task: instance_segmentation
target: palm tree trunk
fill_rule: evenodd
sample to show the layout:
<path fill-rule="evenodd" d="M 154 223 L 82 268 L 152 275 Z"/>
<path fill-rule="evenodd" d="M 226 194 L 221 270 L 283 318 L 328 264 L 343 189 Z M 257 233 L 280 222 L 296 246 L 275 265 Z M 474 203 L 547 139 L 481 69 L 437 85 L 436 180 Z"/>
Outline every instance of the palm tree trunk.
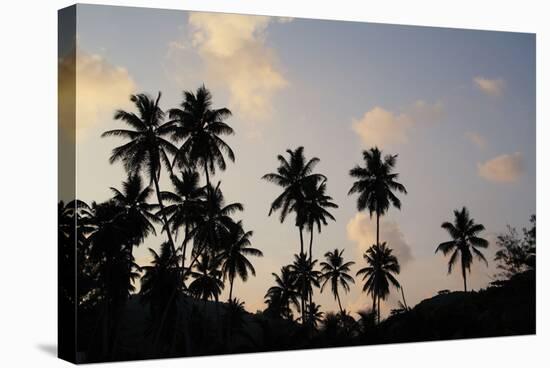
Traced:
<path fill-rule="evenodd" d="M 462 264 L 462 272 L 464 288 L 464 292 L 467 292 L 467 288 L 466 273 L 466 269 L 464 264 Z"/>
<path fill-rule="evenodd" d="M 229 297 L 229 301 L 233 300 L 232 299 L 232 294 L 233 288 L 234 278 L 232 277 L 230 277 L 230 284 Z"/>
<path fill-rule="evenodd" d="M 302 325 L 303 327 L 306 323 L 306 316 L 305 318 L 306 312 L 306 300 L 304 294 L 306 293 L 302 293 Z"/>
<path fill-rule="evenodd" d="M 183 288 L 185 289 L 185 270 L 186 250 L 187 246 L 189 229 L 188 228 L 188 224 L 186 224 L 185 227 L 185 236 L 182 245 L 183 249 L 182 250 L 182 255 L 181 272 L 181 276 L 182 280 L 181 280 Z"/>
<path fill-rule="evenodd" d="M 377 209 L 376 214 L 376 244 L 379 245 L 379 221 L 380 215 Z"/>
<path fill-rule="evenodd" d="M 303 227 L 301 226 L 299 226 L 300 240 L 300 244 L 301 254 L 305 253 L 304 252 L 303 235 Z"/>
<path fill-rule="evenodd" d="M 164 212 L 164 206 L 161 198 L 159 185 L 158 181 L 158 177 L 155 175 L 153 175 L 153 179 L 157 196 L 157 198 L 160 209 L 162 213 L 162 219 L 164 223 L 168 238 L 169 241 L 174 255 L 176 254 L 176 250 L 175 246 L 166 216 Z"/>
<path fill-rule="evenodd" d="M 312 259 L 312 251 L 313 235 L 313 227 L 311 227 L 310 234 L 309 252 L 309 256 L 310 262 Z"/>
<path fill-rule="evenodd" d="M 374 318 L 376 318 L 376 297 L 373 293 L 373 300 L 372 313 L 374 313 Z"/>
<path fill-rule="evenodd" d="M 340 311 L 343 316 L 343 309 L 342 307 L 340 298 L 338 292 L 335 293 L 337 299 Z"/>
<path fill-rule="evenodd" d="M 378 324 L 380 324 L 380 314 L 381 316 L 380 311 L 380 296 L 378 296 L 378 304 L 377 308 L 378 318 Z"/>
<path fill-rule="evenodd" d="M 205 175 L 207 187 L 207 190 L 210 198 L 210 179 L 209 176 L 208 167 L 206 163 L 204 167 L 205 171 Z M 211 199 L 209 198 L 208 198 L 209 201 Z"/>

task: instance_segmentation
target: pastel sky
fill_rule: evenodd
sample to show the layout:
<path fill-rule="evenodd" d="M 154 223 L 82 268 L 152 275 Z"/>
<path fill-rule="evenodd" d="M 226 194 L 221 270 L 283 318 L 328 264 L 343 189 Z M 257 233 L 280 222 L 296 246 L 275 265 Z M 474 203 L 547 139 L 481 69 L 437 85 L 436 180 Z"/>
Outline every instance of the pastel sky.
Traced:
<path fill-rule="evenodd" d="M 403 268 L 398 278 L 404 287 L 408 303 L 412 305 L 442 289 L 461 289 L 462 281 L 459 272 L 448 276 L 445 257 L 433 254 L 437 244 L 448 239 L 440 224 L 452 218 L 452 210 L 467 205 L 476 221 L 486 225 L 485 237 L 492 242 L 485 254 L 491 262 L 495 252 L 494 237 L 508 225 L 525 226 L 535 207 L 535 34 L 450 29 L 302 19 L 277 18 L 120 7 L 78 5 L 77 26 L 77 194 L 80 199 L 102 201 L 110 196 L 109 186 L 119 187 L 125 175 L 121 165 L 107 163 L 112 148 L 121 143 L 116 138 L 100 139 L 101 132 L 122 126 L 112 118 L 115 108 L 131 109 L 128 98 L 132 92 L 163 93 L 161 105 L 165 109 L 176 106 L 182 98 L 182 90 L 194 90 L 203 83 L 213 92 L 215 107 L 228 106 L 235 115 L 228 121 L 237 134 L 226 139 L 236 152 L 236 162 L 214 178 L 221 181 L 227 201 L 244 203 L 245 210 L 241 217 L 247 229 L 254 230 L 253 245 L 263 251 L 265 257 L 252 260 L 258 275 L 246 283 L 236 282 L 234 294 L 246 302 L 247 310 L 264 309 L 263 296 L 273 281 L 271 274 L 290 262 L 299 248 L 299 235 L 291 220 L 281 225 L 276 216 L 267 217 L 269 205 L 281 189 L 259 178 L 277 167 L 276 154 L 303 145 L 307 156 L 322 159 L 316 170 L 328 176 L 328 192 L 340 207 L 333 212 L 337 220 L 315 235 L 314 252 L 319 259 L 328 249 L 343 248 L 347 258 L 356 262 L 353 273 L 363 266 L 362 252 L 374 242 L 374 223 L 367 214 L 357 212 L 355 198 L 346 195 L 352 183 L 348 170 L 361 162 L 361 151 L 378 144 L 386 153 L 398 154 L 397 171 L 409 194 L 402 197 L 402 210 L 391 209 L 381 222 L 381 238 L 394 248 Z M 475 264 L 468 283 L 475 289 L 487 286 L 496 271 L 492 261 L 489 266 Z M 361 280 L 342 301 L 352 312 L 370 306 L 370 299 L 360 292 Z M 149 261 L 147 247 L 157 248 L 163 238 L 150 238 L 134 252 L 141 266 Z M 338 309 L 329 290 L 313 296 L 325 311 Z M 396 307 L 399 296 L 394 289 L 383 311 Z M 169 189 L 165 172 L 160 186 Z"/>

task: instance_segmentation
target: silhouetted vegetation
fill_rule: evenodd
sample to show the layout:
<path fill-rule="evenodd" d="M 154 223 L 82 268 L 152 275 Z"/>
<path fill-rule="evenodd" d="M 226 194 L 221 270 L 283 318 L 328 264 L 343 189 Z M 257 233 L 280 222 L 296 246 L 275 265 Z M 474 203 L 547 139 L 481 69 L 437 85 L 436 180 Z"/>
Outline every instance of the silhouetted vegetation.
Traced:
<path fill-rule="evenodd" d="M 487 262 L 480 249 L 487 248 L 488 242 L 480 236 L 485 227 L 474 222 L 466 208 L 454 211 L 454 222 L 442 223 L 452 240 L 440 244 L 436 250 L 450 256 L 448 272 L 460 260 L 465 292 L 445 291 L 410 308 L 398 278 L 401 266 L 390 245 L 380 237 L 380 219 L 391 207 L 402 208 L 396 193 L 408 194 L 395 171 L 398 155 L 385 155 L 376 147 L 363 152 L 364 166 L 356 166 L 349 172 L 354 182 L 348 194 L 357 194 L 357 209 L 376 216 L 376 242 L 363 255 L 365 263 L 352 270 L 355 262 L 344 260 L 344 248 L 326 252 L 320 261 L 314 255 L 314 233 L 337 219 L 330 211 L 339 207 L 327 193 L 328 177 L 314 170 L 320 158 L 306 159 L 304 147 L 286 150 L 286 155 L 277 155 L 278 167 L 261 178 L 280 187 L 282 191 L 266 208 L 268 217 L 277 211 L 281 224 L 291 215 L 299 234 L 299 253 L 289 252 L 287 265 L 282 265 L 265 295 L 266 309 L 250 314 L 238 296 L 242 290 L 236 281 L 244 283 L 256 275 L 255 260 L 263 255 L 262 246 L 254 241 L 254 235 L 237 216 L 246 210 L 241 203 L 225 200 L 221 181 L 213 182 L 210 175 L 227 170 L 227 162 L 235 162 L 235 152 L 222 138 L 235 132 L 226 120 L 232 115 L 228 108 L 214 108 L 210 92 L 203 85 L 194 92 L 186 91 L 179 107 L 164 112 L 160 106 L 161 93 L 154 99 L 145 94 L 130 96 L 136 111 L 117 111 L 113 118 L 127 127 L 107 131 L 101 136 L 122 138 L 124 142 L 112 150 L 110 164 L 122 163 L 127 175 L 123 182 L 111 188 L 112 197 L 101 203 L 76 200 L 58 205 L 60 288 L 60 312 L 77 307 L 77 362 L 90 362 L 310 348 L 535 333 L 535 217 L 521 238 L 513 227 L 498 236 L 495 262 L 502 271 L 497 280 L 484 290 L 467 292 L 466 277 L 474 258 Z M 372 305 L 357 311 L 347 311 L 341 300 L 355 285 L 353 273 L 362 277 L 361 290 L 372 298 Z M 338 306 L 338 313 L 323 310 L 312 298 L 316 289 L 323 293 L 329 290 Z M 380 303 L 393 291 L 399 291 L 402 302 L 386 319 L 382 319 Z M 137 265 L 134 254 L 146 239 L 154 239 L 156 247 L 148 249 L 151 260 L 148 264 Z M 71 329 L 71 321 L 61 321 L 64 331 Z M 228 290 L 228 300 L 219 300 L 223 290 Z M 309 233 L 309 245 L 304 244 L 304 231 Z M 315 238 L 318 243 L 323 241 L 320 235 Z M 160 187 L 161 176 L 166 187 Z"/>
<path fill-rule="evenodd" d="M 476 224 L 470 216 L 465 206 L 461 210 L 454 210 L 454 223 L 445 222 L 440 226 L 447 231 L 452 240 L 439 244 L 435 252 L 441 251 L 444 255 L 451 254 L 448 264 L 448 273 L 451 273 L 456 262 L 460 260 L 465 293 L 467 290 L 467 275 L 466 271 L 470 272 L 474 256 L 488 265 L 487 260 L 478 248 L 488 248 L 489 242 L 477 235 L 486 229 L 482 224 Z"/>

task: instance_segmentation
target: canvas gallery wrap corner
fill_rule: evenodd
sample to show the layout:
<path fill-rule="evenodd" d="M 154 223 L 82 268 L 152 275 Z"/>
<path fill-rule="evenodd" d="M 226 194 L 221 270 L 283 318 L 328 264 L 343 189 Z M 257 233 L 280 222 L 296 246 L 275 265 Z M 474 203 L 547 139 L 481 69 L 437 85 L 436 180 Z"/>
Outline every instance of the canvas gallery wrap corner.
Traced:
<path fill-rule="evenodd" d="M 78 5 L 59 10 L 59 356 L 78 363 L 225 354 L 535 334 L 536 199 L 535 194 L 535 34 L 529 34 L 125 7 Z"/>

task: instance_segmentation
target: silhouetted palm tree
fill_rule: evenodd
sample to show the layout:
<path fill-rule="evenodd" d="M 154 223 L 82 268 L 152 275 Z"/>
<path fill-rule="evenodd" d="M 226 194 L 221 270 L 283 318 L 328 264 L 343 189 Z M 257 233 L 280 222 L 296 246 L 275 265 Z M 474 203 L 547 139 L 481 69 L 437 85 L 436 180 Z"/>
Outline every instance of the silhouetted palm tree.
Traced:
<path fill-rule="evenodd" d="M 340 251 L 336 248 L 334 251 L 325 253 L 326 260 L 320 263 L 322 275 L 319 277 L 322 282 L 321 287 L 321 292 L 323 291 L 325 286 L 330 282 L 331 290 L 339 306 L 340 312 L 343 313 L 343 310 L 339 294 L 339 286 L 341 286 L 346 293 L 350 290 L 349 283 L 354 283 L 353 277 L 348 274 L 350 271 L 350 267 L 356 262 L 344 262 L 343 255 L 344 250 Z"/>
<path fill-rule="evenodd" d="M 318 325 L 323 321 L 323 317 L 324 313 L 320 310 L 321 306 L 313 302 L 312 302 L 307 305 L 306 310 L 306 324 L 310 327 L 314 329 L 317 329 Z"/>
<path fill-rule="evenodd" d="M 113 117 L 117 120 L 122 120 L 134 130 L 117 129 L 104 132 L 101 137 L 114 136 L 129 139 L 129 142 L 113 149 L 109 162 L 123 161 L 127 173 L 137 173 L 144 170 L 154 184 L 160 209 L 164 208 L 160 192 L 159 181 L 161 170 L 161 163 L 163 163 L 171 170 L 168 154 L 176 155 L 177 149 L 166 137 L 170 135 L 172 130 L 172 122 L 163 123 L 164 113 L 158 105 L 161 95 L 159 91 L 157 99 L 153 100 L 145 94 L 132 95 L 130 99 L 135 105 L 139 114 L 118 110 Z M 174 253 L 176 249 L 165 215 L 163 217 L 164 224 L 168 238 Z"/>
<path fill-rule="evenodd" d="M 306 219 L 303 212 L 304 198 L 304 184 L 309 181 L 316 183 L 320 180 L 326 179 L 322 174 L 311 173 L 315 166 L 320 160 L 316 157 L 306 161 L 303 147 L 298 147 L 294 151 L 289 149 L 286 151 L 289 156 L 288 160 L 280 154 L 277 158 L 280 164 L 275 173 L 268 173 L 261 178 L 278 185 L 284 189 L 282 193 L 273 201 L 270 208 L 269 215 L 276 211 L 280 211 L 280 221 L 282 223 L 290 212 L 294 211 L 296 214 L 296 225 L 299 229 L 300 235 L 300 252 L 304 253 L 303 240 L 303 228 L 306 223 Z"/>
<path fill-rule="evenodd" d="M 251 247 L 250 237 L 254 234 L 252 231 L 244 232 L 241 220 L 232 227 L 228 235 L 223 241 L 223 247 L 217 255 L 221 265 L 222 274 L 229 279 L 230 286 L 229 293 L 229 300 L 232 300 L 233 287 L 235 278 L 237 275 L 246 283 L 249 271 L 255 277 L 255 270 L 253 266 L 247 258 L 247 256 L 263 257 L 263 253 L 259 250 Z"/>
<path fill-rule="evenodd" d="M 380 244 L 379 235 L 379 219 L 381 215 L 385 214 L 391 205 L 399 209 L 401 208 L 401 202 L 393 192 L 396 191 L 407 194 L 405 187 L 396 181 L 398 178 L 398 174 L 393 172 L 396 163 L 397 155 L 386 155 L 382 160 L 382 153 L 376 146 L 367 151 L 363 151 L 364 167 L 356 166 L 350 170 L 350 175 L 357 179 L 349 190 L 348 195 L 359 193 L 357 201 L 357 209 L 361 211 L 368 209 L 370 216 L 376 213 L 376 245 Z"/>
<path fill-rule="evenodd" d="M 309 253 L 310 260 L 312 257 L 313 231 L 316 224 L 319 234 L 321 231 L 321 225 L 327 225 L 327 218 L 335 221 L 334 216 L 326 208 L 338 208 L 338 205 L 332 202 L 332 197 L 326 195 L 326 180 L 321 181 L 319 184 L 312 180 L 304 182 L 303 186 L 304 198 L 301 208 L 293 209 L 297 212 L 302 212 L 305 217 L 304 221 L 307 225 L 310 234 Z"/>
<path fill-rule="evenodd" d="M 217 168 L 223 171 L 227 168 L 224 153 L 231 161 L 235 160 L 234 153 L 228 144 L 219 137 L 223 135 L 231 135 L 235 132 L 224 120 L 231 116 L 231 112 L 228 108 L 212 109 L 212 96 L 209 90 L 203 85 L 197 89 L 196 93 L 189 91 L 182 92 L 184 99 L 178 108 L 169 110 L 169 117 L 177 122 L 173 127 L 173 138 L 183 142 L 176 155 L 174 161 L 180 167 L 199 167 L 203 169 L 206 177 L 207 188 L 210 188 L 210 174 L 214 174 Z"/>
<path fill-rule="evenodd" d="M 320 287 L 319 280 L 320 272 L 314 269 L 317 260 L 310 260 L 305 253 L 301 253 L 298 255 L 294 254 L 294 262 L 288 266 L 290 271 L 291 271 L 296 279 L 296 287 L 301 297 L 302 324 L 305 324 L 306 313 L 306 302 L 313 292 L 313 287 Z"/>
<path fill-rule="evenodd" d="M 289 266 L 281 267 L 280 276 L 275 273 L 272 273 L 275 279 L 275 286 L 270 287 L 267 292 L 265 297 L 267 302 L 272 309 L 279 311 L 281 316 L 287 318 L 291 319 L 292 315 L 291 306 L 295 306 L 296 310 L 300 311 L 300 302 L 298 301 L 300 294 L 296 288 L 296 277 Z"/>
<path fill-rule="evenodd" d="M 157 235 L 153 224 L 159 222 L 158 218 L 151 212 L 158 206 L 147 203 L 152 191 L 151 187 L 143 187 L 142 180 L 139 174 L 130 174 L 125 182 L 123 181 L 121 191 L 112 187 L 110 188 L 114 195 L 112 199 L 120 207 L 122 211 L 118 220 L 122 222 L 126 230 L 133 239 L 130 246 L 137 246 L 143 242 L 145 238 L 151 234 Z"/>
<path fill-rule="evenodd" d="M 222 240 L 228 237 L 232 229 L 236 224 L 231 217 L 234 213 L 245 210 L 241 203 L 234 203 L 226 204 L 224 196 L 220 188 L 220 183 L 215 187 L 207 190 L 208 204 L 205 212 L 199 218 L 193 230 L 189 233 L 189 237 L 193 239 L 193 254 L 195 259 L 206 250 L 215 253 L 219 252 L 222 248 Z M 193 267 L 193 263 L 188 267 Z"/>
<path fill-rule="evenodd" d="M 189 292 L 196 298 L 206 301 L 209 299 L 213 299 L 217 302 L 222 290 L 224 286 L 221 278 L 222 274 L 219 268 L 219 262 L 207 252 L 204 252 L 201 256 L 196 264 L 196 270 L 191 273 L 194 279 L 189 286 Z"/>
<path fill-rule="evenodd" d="M 460 256 L 463 281 L 464 283 L 464 291 L 467 292 L 466 270 L 470 271 L 471 264 L 473 263 L 473 255 L 488 265 L 488 263 L 484 256 L 478 248 L 487 248 L 489 244 L 487 240 L 477 237 L 479 233 L 486 229 L 482 224 L 476 224 L 473 218 L 470 218 L 469 212 L 464 206 L 461 210 L 454 210 L 454 223 L 445 222 L 440 226 L 448 232 L 452 240 L 439 244 L 435 252 L 441 251 L 445 255 L 451 254 L 448 264 L 448 273 L 450 274 L 454 265 Z"/>
<path fill-rule="evenodd" d="M 385 300 L 389 292 L 390 283 L 398 288 L 401 286 L 393 274 L 399 274 L 400 268 L 397 258 L 392 253 L 392 249 L 386 246 L 385 242 L 380 245 L 376 244 L 370 247 L 363 256 L 368 265 L 367 267 L 361 269 L 357 272 L 357 276 L 362 275 L 365 282 L 362 290 L 365 291 L 373 297 L 373 310 L 377 309 L 378 323 L 380 323 L 380 299 Z"/>
<path fill-rule="evenodd" d="M 206 210 L 206 199 L 205 188 L 199 186 L 200 177 L 197 172 L 190 170 L 185 170 L 181 172 L 181 179 L 175 175 L 171 175 L 171 181 L 174 188 L 174 192 L 165 191 L 161 193 L 162 198 L 170 204 L 166 206 L 163 212 L 168 218 L 168 222 L 177 236 L 180 228 L 184 228 L 184 236 L 181 247 L 182 251 L 181 271 L 185 270 L 185 262 L 187 254 L 187 246 L 190 240 L 188 235 L 201 219 Z"/>

